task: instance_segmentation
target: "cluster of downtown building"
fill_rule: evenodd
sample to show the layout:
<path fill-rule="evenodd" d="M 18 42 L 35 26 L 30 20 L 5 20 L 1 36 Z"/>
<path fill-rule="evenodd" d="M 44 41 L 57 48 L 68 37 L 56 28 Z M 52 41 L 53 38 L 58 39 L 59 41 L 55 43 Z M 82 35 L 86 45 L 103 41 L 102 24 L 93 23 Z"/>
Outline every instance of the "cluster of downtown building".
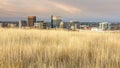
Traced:
<path fill-rule="evenodd" d="M 0 22 L 0 27 L 3 28 L 31 28 L 46 29 L 62 29 L 75 30 L 79 29 L 84 30 L 100 30 L 98 29 L 103 30 L 119 30 L 120 28 L 120 23 L 115 23 L 101 22 L 83 22 L 75 21 L 63 22 L 62 17 L 60 16 L 51 16 L 51 22 L 39 21 L 36 20 L 36 16 L 29 16 L 28 15 L 27 20 L 28 21 L 20 20 L 17 22 L 12 22 L 8 21 L 10 22 L 7 22 L 3 21 L 5 22 Z"/>

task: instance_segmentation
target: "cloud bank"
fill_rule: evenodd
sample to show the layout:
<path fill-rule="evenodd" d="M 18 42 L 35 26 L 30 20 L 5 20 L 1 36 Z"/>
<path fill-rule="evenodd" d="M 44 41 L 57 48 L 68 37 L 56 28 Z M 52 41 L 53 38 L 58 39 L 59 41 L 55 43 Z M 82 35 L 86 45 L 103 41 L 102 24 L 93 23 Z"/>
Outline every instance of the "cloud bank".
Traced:
<path fill-rule="evenodd" d="M 30 15 L 35 15 L 40 16 L 45 18 L 51 15 L 60 15 L 65 17 L 66 18 L 73 18 L 77 19 L 82 18 L 110 18 L 119 19 L 120 15 L 119 16 L 120 12 L 120 0 L 91 0 L 93 1 L 89 0 L 0 0 L 0 17 L 24 17 Z"/>

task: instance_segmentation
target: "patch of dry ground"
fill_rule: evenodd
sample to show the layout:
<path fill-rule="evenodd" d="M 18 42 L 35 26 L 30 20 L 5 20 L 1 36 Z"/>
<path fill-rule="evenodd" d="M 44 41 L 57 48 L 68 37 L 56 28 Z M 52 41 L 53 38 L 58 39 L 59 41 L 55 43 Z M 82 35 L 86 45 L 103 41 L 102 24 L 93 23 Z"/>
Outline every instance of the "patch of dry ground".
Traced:
<path fill-rule="evenodd" d="M 32 29 L 28 30 L 22 29 L 0 29 L 0 68 L 120 68 L 120 33 L 98 32 L 82 31 L 78 32 L 72 31 L 52 30 L 42 30 Z"/>

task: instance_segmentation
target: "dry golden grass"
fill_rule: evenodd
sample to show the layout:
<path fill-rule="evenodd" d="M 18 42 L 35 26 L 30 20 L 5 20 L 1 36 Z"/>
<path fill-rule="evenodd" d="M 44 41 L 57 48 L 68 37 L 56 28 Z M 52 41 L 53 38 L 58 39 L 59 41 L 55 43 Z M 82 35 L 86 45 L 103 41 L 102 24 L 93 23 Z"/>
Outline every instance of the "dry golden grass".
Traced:
<path fill-rule="evenodd" d="M 54 30 L 43 30 L 31 29 L 27 30 L 23 29 L 0 29 L 0 68 L 120 68 L 120 33 L 102 32 L 96 32 L 84 31 L 76 32 L 72 31 Z"/>

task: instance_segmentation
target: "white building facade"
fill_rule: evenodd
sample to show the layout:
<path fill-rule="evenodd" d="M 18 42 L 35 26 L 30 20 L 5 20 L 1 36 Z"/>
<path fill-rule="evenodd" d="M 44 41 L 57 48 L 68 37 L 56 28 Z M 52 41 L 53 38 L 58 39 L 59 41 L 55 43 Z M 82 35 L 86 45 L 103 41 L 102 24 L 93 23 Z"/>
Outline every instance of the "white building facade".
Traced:
<path fill-rule="evenodd" d="M 100 23 L 99 24 L 99 28 L 103 30 L 111 30 L 111 23 L 106 22 L 102 22 Z"/>

